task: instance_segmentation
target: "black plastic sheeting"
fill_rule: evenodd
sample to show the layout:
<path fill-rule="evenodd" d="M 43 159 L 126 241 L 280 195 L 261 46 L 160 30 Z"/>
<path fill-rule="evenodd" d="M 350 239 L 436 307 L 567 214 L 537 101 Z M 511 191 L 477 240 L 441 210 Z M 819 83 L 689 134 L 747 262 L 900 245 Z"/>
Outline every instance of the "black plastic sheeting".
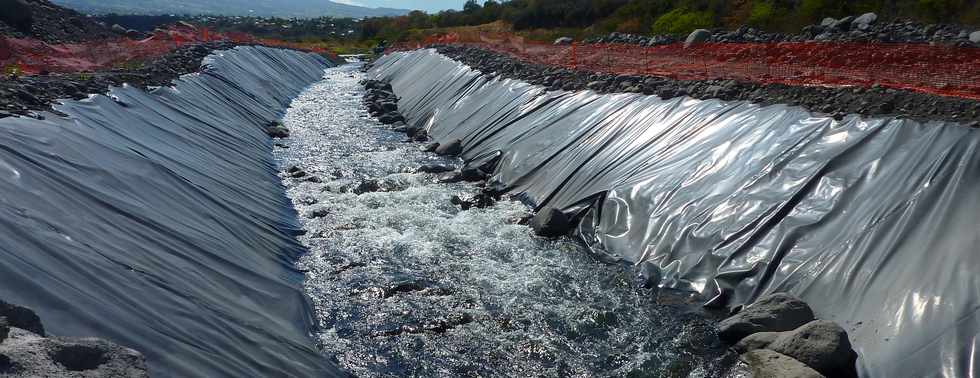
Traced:
<path fill-rule="evenodd" d="M 258 47 L 241 47 L 213 54 L 205 60 L 203 73 L 183 76 L 174 85 L 148 93 L 132 87 L 113 88 L 109 94 L 55 107 L 69 118 L 46 114 L 46 119 L 6 118 L 0 122 L 0 298 L 36 309 L 50 333 L 61 336 L 97 336 L 144 352 L 153 376 L 329 376 L 338 373 L 310 339 L 311 310 L 302 290 L 303 275 L 292 264 L 305 249 L 293 238 L 300 226 L 278 176 L 270 138 L 263 132 L 267 122 L 278 119 L 293 98 L 308 85 L 320 79 L 329 63 L 317 55 Z"/>
<path fill-rule="evenodd" d="M 858 368 L 865 377 L 975 376 L 979 368 L 976 364 L 980 298 L 980 168 L 980 131 L 951 124 L 851 117 L 839 121 L 783 105 L 762 107 L 742 102 L 678 98 L 667 100 L 636 94 L 596 94 L 592 92 L 547 92 L 544 88 L 482 74 L 429 50 L 392 54 L 377 62 L 371 76 L 392 81 L 401 112 L 414 124 L 425 126 L 437 142 L 464 140 L 464 158 L 472 165 L 497 157 L 501 159 L 489 184 L 512 193 L 538 208 L 552 207 L 582 216 L 578 234 L 597 253 L 636 264 L 663 286 L 698 291 L 718 305 L 740 305 L 772 292 L 791 292 L 809 302 L 820 318 L 835 320 L 847 329 L 861 357 Z"/>

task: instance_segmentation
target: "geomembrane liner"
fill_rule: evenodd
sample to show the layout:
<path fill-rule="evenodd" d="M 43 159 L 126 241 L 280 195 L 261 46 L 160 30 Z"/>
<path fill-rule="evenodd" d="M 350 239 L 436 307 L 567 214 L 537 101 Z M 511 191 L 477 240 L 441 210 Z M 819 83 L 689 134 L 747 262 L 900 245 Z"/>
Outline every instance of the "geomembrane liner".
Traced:
<path fill-rule="evenodd" d="M 281 184 L 271 152 L 272 144 L 264 129 L 268 122 L 279 118 L 294 96 L 321 77 L 330 64 L 318 55 L 259 47 L 240 47 L 207 57 L 202 73 L 183 76 L 170 86 L 147 92 L 127 86 L 81 101 L 68 101 L 55 107 L 69 117 L 45 114 L 45 119 L 0 118 L 0 298 L 35 309 L 52 335 L 105 338 L 144 353 L 153 376 L 327 376 L 339 374 L 310 340 L 311 311 L 302 291 L 303 274 L 292 267 L 304 248 L 293 238 L 300 225 Z"/>
<path fill-rule="evenodd" d="M 980 304 L 979 257 L 976 250 L 980 220 L 979 131 L 950 123 L 849 117 L 840 121 L 786 105 L 767 106 L 681 97 L 668 100 L 643 95 L 553 91 L 518 81 L 490 77 L 429 50 L 390 54 L 378 61 L 370 74 L 378 79 L 390 80 L 409 123 L 425 127 L 437 143 L 462 139 L 466 161 L 501 160 L 488 185 L 540 208 L 555 208 L 583 216 L 578 235 L 596 252 L 637 264 L 664 286 L 701 292 L 718 305 L 743 305 L 771 292 L 789 292 L 810 303 L 819 317 L 843 324 L 860 355 L 859 372 L 868 377 L 923 376 L 974 376 Z"/>

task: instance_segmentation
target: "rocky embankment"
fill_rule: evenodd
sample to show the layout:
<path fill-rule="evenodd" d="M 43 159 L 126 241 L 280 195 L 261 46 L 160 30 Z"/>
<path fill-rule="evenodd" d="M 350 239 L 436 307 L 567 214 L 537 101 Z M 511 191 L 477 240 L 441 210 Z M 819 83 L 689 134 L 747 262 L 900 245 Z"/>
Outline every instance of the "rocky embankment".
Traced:
<path fill-rule="evenodd" d="M 732 42 L 761 43 L 792 42 L 855 42 L 900 43 L 934 43 L 970 47 L 980 47 L 980 28 L 947 24 L 926 24 L 905 20 L 881 21 L 875 13 L 868 13 L 858 16 L 850 16 L 839 19 L 825 18 L 820 24 L 805 26 L 799 34 L 771 33 L 749 27 L 741 27 L 735 30 L 700 30 L 687 36 L 696 38 L 701 42 L 715 42 L 719 43 Z M 649 46 L 665 45 L 681 41 L 677 37 L 670 35 L 645 36 L 622 33 L 612 33 L 603 37 L 586 39 L 584 43 L 612 43 L 633 44 Z M 571 42 L 569 39 L 560 42 Z"/>
<path fill-rule="evenodd" d="M 51 104 L 60 99 L 68 99 L 77 100 L 85 98 L 90 94 L 107 92 L 109 86 L 119 86 L 124 83 L 143 88 L 168 85 L 171 81 L 183 74 L 196 72 L 200 69 L 201 61 L 213 51 L 233 48 L 235 44 L 224 42 L 215 42 L 206 44 L 188 45 L 180 48 L 164 56 L 145 62 L 138 62 L 131 64 L 137 67 L 133 69 L 117 69 L 103 72 L 66 74 L 60 73 L 53 73 L 41 75 L 9 77 L 0 80 L 0 118 L 16 115 L 31 115 L 37 112 L 51 110 Z"/>
<path fill-rule="evenodd" d="M 0 377 L 40 377 L 63 378 L 76 377 L 147 377 L 148 373 L 143 355 L 137 351 L 95 338 L 77 338 L 55 337 L 47 335 L 39 317 L 30 309 L 0 301 Z"/>
<path fill-rule="evenodd" d="M 16 38 L 35 38 L 51 44 L 78 42 L 118 37 L 116 33 L 103 24 L 94 21 L 90 18 L 73 10 L 58 6 L 46 0 L 0 0 L 0 36 L 6 36 Z"/>
<path fill-rule="evenodd" d="M 664 77 L 619 75 L 572 70 L 524 62 L 507 55 L 472 47 L 445 45 L 434 46 L 440 53 L 485 73 L 520 80 L 547 87 L 552 90 L 592 90 L 602 93 L 631 92 L 653 95 L 666 99 L 682 96 L 688 96 L 700 99 L 719 99 L 729 101 L 747 101 L 763 105 L 780 104 L 799 105 L 811 111 L 839 118 L 849 114 L 880 117 L 894 116 L 919 120 L 939 120 L 957 122 L 970 127 L 980 127 L 980 101 L 931 95 L 922 93 L 875 86 L 871 88 L 849 87 L 844 88 L 791 86 L 782 84 L 761 84 L 723 80 L 676 80 Z"/>

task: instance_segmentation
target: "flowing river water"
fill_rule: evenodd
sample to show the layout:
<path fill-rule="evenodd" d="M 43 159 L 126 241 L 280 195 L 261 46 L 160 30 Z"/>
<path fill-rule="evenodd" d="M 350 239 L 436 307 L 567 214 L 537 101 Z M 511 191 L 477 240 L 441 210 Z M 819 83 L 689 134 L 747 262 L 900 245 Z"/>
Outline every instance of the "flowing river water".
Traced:
<path fill-rule="evenodd" d="M 517 222 L 529 212 L 522 203 L 505 200 L 486 208 L 463 209 L 452 201 L 453 196 L 466 198 L 480 191 L 475 183 L 440 183 L 435 175 L 416 172 L 421 165 L 434 163 L 459 165 L 463 162 L 422 152 L 418 143 L 405 143 L 405 136 L 373 120 L 362 103 L 363 90 L 359 83 L 363 76 L 354 64 L 328 70 L 323 80 L 309 88 L 293 102 L 283 121 L 293 134 L 276 150 L 287 189 L 307 232 L 299 238 L 311 251 L 298 265 L 307 272 L 305 288 L 315 307 L 318 340 L 328 358 L 357 376 L 613 376 L 698 377 L 741 376 L 744 370 L 718 340 L 712 328 L 719 315 L 705 312 L 693 295 L 644 287 L 628 267 L 600 263 L 572 239 L 547 240 L 534 236 L 528 227 Z M 289 167 L 301 168 L 305 174 L 287 174 Z"/>

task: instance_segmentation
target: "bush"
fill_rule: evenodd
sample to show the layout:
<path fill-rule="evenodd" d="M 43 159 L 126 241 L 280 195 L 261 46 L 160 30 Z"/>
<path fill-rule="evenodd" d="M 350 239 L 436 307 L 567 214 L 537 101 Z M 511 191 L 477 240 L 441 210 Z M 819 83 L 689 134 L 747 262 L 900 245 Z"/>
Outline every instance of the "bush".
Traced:
<path fill-rule="evenodd" d="M 688 33 L 696 29 L 709 28 L 714 24 L 714 15 L 710 12 L 705 12 L 691 11 L 684 8 L 677 8 L 661 16 L 654 22 L 653 29 L 653 34 L 681 34 Z"/>

